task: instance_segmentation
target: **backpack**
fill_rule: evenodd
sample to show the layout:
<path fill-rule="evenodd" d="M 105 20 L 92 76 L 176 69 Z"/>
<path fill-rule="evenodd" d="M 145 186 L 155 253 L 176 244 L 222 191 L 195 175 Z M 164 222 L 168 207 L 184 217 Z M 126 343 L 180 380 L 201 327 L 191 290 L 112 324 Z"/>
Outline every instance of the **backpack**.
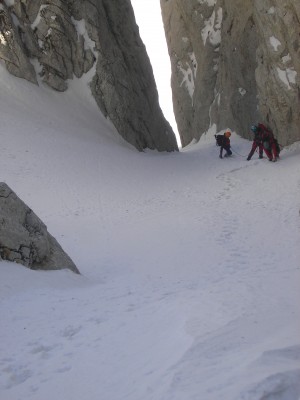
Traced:
<path fill-rule="evenodd" d="M 272 133 L 272 130 L 268 127 L 265 125 L 261 123 L 258 123 L 258 126 L 260 129 L 269 133 Z"/>
<path fill-rule="evenodd" d="M 263 138 L 267 138 L 265 139 L 268 140 L 271 138 L 274 138 L 274 135 L 271 129 L 263 124 L 261 123 L 259 123 L 258 126 Z"/>
<path fill-rule="evenodd" d="M 218 134 L 220 135 L 215 135 L 216 143 L 217 146 L 221 146 L 223 145 L 224 135 L 222 135 Z"/>
<path fill-rule="evenodd" d="M 271 129 L 265 126 L 264 124 L 260 123 L 259 122 L 258 126 L 267 133 L 268 137 L 273 139 L 274 142 L 278 156 L 281 150 L 278 142 L 276 138 L 275 138 L 273 133 Z M 267 140 L 267 139 L 268 138 L 264 139 Z"/>

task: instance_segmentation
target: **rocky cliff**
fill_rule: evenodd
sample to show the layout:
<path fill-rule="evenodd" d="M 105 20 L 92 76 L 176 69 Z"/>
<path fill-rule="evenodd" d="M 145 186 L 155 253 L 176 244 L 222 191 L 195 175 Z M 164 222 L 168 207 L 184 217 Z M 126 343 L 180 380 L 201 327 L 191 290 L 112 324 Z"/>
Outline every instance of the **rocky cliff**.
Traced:
<path fill-rule="evenodd" d="M 5 62 L 7 69 L 13 74 L 37 84 L 40 80 L 59 92 L 67 90 L 69 80 L 75 76 L 79 78 L 85 73 L 93 69 L 93 78 L 90 84 L 91 90 L 102 113 L 110 119 L 124 139 L 140 150 L 146 148 L 157 149 L 161 151 L 172 151 L 177 149 L 176 139 L 170 126 L 164 117 L 158 103 L 158 96 L 150 63 L 136 24 L 130 0 L 0 0 L 0 61 Z M 38 73 L 41 79 L 37 79 Z"/>
<path fill-rule="evenodd" d="M 4 183 L 0 181 L 0 259 L 16 262 L 32 269 L 52 270 L 69 269 L 76 273 L 80 273 L 76 266 L 70 258 L 63 250 L 54 237 L 49 234 L 45 225 L 29 207 Z"/>
<path fill-rule="evenodd" d="M 241 136 L 248 137 L 249 126 L 258 121 L 264 122 L 270 126 L 282 145 L 289 144 L 300 139 L 300 0 L 188 0 L 160 0 L 172 67 L 172 84 L 174 109 L 182 144 L 186 145 L 194 139 L 198 140 L 205 131 L 215 123 L 218 130 L 229 128 L 236 130 Z"/>

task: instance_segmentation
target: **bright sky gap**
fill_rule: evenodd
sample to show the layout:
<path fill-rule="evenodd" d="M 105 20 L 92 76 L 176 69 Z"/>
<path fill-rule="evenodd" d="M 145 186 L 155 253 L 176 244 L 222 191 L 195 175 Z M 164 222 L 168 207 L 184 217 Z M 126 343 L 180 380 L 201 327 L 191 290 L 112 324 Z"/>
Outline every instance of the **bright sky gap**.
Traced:
<path fill-rule="evenodd" d="M 159 102 L 163 112 L 173 129 L 179 146 L 181 146 L 181 143 L 174 115 L 173 109 L 171 85 L 171 67 L 162 19 L 161 15 L 160 0 L 131 0 L 135 15 L 137 24 L 139 27 L 141 37 L 146 47 L 148 55 L 150 59 L 156 83 L 159 96 Z"/>

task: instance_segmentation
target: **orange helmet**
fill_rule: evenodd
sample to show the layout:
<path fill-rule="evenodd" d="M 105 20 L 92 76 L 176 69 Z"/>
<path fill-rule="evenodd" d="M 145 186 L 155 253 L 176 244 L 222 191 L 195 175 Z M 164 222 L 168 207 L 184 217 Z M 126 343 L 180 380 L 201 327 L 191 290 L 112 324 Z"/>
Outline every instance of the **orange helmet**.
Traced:
<path fill-rule="evenodd" d="M 224 134 L 226 138 L 229 138 L 231 136 L 231 132 L 230 131 L 226 131 Z"/>

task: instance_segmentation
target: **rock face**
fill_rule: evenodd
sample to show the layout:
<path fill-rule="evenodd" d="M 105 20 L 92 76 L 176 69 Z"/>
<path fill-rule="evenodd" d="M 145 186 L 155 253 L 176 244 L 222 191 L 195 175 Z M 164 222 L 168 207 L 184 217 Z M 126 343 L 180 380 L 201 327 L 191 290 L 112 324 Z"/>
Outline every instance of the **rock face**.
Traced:
<path fill-rule="evenodd" d="M 37 71 L 42 78 L 41 80 L 57 91 L 67 91 L 68 80 L 75 76 L 79 78 L 85 73 L 93 69 L 94 73 L 91 85 L 91 90 L 103 114 L 111 120 L 123 138 L 140 150 L 147 148 L 156 149 L 160 151 L 170 151 L 177 150 L 177 143 L 171 127 L 164 117 L 158 103 L 158 96 L 150 62 L 139 34 L 130 0 L 14 0 L 0 0 L 0 59 L 4 60 L 7 68 L 12 74 L 26 79 L 34 83 L 38 82 Z"/>
<path fill-rule="evenodd" d="M 47 228 L 31 209 L 25 205 L 9 187 L 4 183 L 0 183 L 0 259 L 17 262 L 31 269 L 56 270 L 66 268 L 76 273 L 79 273 L 78 269 L 68 255 L 62 249 L 56 240 L 47 232 Z"/>
<path fill-rule="evenodd" d="M 236 130 L 241 136 L 248 137 L 249 126 L 258 121 L 263 122 L 271 127 L 279 141 L 284 146 L 300 139 L 300 0 L 191 0 L 187 2 L 183 0 L 161 0 L 162 13 L 172 67 L 172 82 L 174 109 L 180 135 L 184 147 L 194 139 L 198 140 L 202 134 L 215 123 L 218 130 L 229 128 Z"/>

